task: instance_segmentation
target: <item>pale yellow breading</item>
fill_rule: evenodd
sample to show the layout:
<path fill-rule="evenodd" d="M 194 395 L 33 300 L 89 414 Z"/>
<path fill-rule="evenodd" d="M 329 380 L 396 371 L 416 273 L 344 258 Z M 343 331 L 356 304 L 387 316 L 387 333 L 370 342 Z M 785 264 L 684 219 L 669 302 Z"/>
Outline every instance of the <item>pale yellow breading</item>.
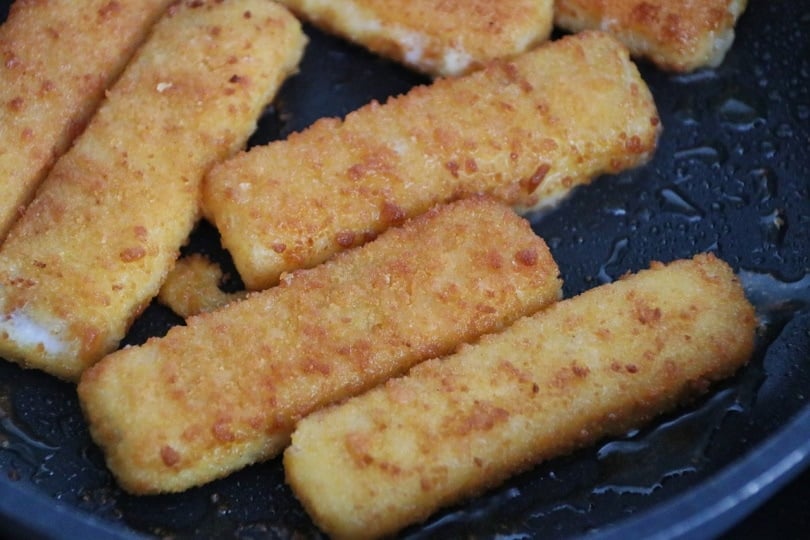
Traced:
<path fill-rule="evenodd" d="M 77 389 L 93 438 L 104 450 L 107 464 L 122 487 L 135 494 L 178 491 L 213 480 L 253 462 L 270 458 L 282 451 L 298 419 L 317 408 L 358 393 L 404 371 L 419 361 L 454 350 L 460 343 L 502 328 L 521 316 L 540 309 L 559 298 L 561 285 L 557 268 L 545 243 L 534 234 L 527 222 L 502 205 L 483 200 L 464 200 L 432 211 L 389 231 L 365 246 L 345 252 L 318 267 L 286 275 L 280 285 L 187 321 L 187 325 L 171 329 L 165 337 L 115 352 L 85 372 Z"/>
<path fill-rule="evenodd" d="M 203 201 L 205 214 L 214 222 L 248 289 L 260 289 L 276 283 L 282 272 L 318 264 L 340 250 L 363 243 L 392 224 L 419 213 L 438 203 L 481 192 L 490 193 L 521 210 L 550 205 L 575 187 L 602 173 L 613 173 L 645 162 L 654 150 L 660 125 L 653 99 L 623 46 L 606 34 L 584 33 L 555 42 L 507 62 L 495 62 L 483 70 L 457 79 L 443 79 L 380 105 L 374 102 L 348 115 L 345 120 L 324 119 L 286 140 L 251 149 L 215 167 L 203 183 Z"/>
<path fill-rule="evenodd" d="M 747 0 L 556 0 L 555 11 L 555 23 L 565 29 L 575 32 L 590 29 L 596 29 L 610 32 L 626 44 L 633 55 L 649 59 L 662 68 L 678 72 L 688 72 L 703 67 L 715 67 L 721 64 L 734 39 L 734 26 L 747 5 Z"/>
<path fill-rule="evenodd" d="M 105 91 L 119 74 L 154 22 L 172 0 L 144 0 L 137 2 L 122 2 L 107 0 L 58 0 L 52 1 L 18 0 L 12 4 L 7 20 L 0 28 L 0 243 L 33 196 L 36 188 L 56 160 L 82 130 L 102 99 Z"/>
<path fill-rule="evenodd" d="M 622 434 L 694 395 L 704 392 L 710 383 L 731 374 L 747 361 L 752 351 L 756 324 L 753 310 L 730 268 L 712 255 L 700 255 L 692 259 L 662 265 L 558 303 L 444 359 L 434 359 L 416 366 L 410 373 L 343 404 L 316 413 L 300 421 L 283 458 L 288 482 L 317 524 L 333 538 L 369 538 L 393 533 L 409 524 L 419 522 L 439 508 L 472 496 L 539 462 L 592 443 L 605 436 Z"/>
<path fill-rule="evenodd" d="M 346 38 L 384 56 L 391 58 L 417 70 L 433 76 L 449 76 L 462 74 L 481 67 L 489 60 L 513 56 L 529 49 L 547 39 L 551 33 L 553 17 L 553 0 L 399 0 L 278 0 L 283 4 L 318 27 Z"/>
<path fill-rule="evenodd" d="M 109 93 L 105 102 L 69 152 L 58 160 L 22 219 L 15 224 L 0 251 L 0 356 L 69 379 L 77 379 L 82 370 L 118 345 L 130 322 L 153 299 L 197 218 L 201 178 L 211 165 L 243 147 L 264 107 L 287 74 L 296 67 L 305 40 L 298 21 L 282 6 L 262 0 L 187 1 L 172 5 Z"/>
<path fill-rule="evenodd" d="M 229 303 L 244 297 L 247 292 L 228 293 L 220 289 L 223 278 L 223 272 L 219 266 L 202 255 L 196 253 L 179 259 L 167 276 L 161 287 L 157 297 L 159 301 L 184 319 L 202 313 L 212 311 Z"/>

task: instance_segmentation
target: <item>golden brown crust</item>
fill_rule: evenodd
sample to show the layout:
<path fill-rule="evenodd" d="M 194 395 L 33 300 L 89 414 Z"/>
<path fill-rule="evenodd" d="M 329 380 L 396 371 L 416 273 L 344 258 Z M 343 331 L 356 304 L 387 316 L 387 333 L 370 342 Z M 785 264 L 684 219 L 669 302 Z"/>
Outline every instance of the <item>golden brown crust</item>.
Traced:
<path fill-rule="evenodd" d="M 421 360 L 450 352 L 460 343 L 500 329 L 525 314 L 541 309 L 558 298 L 561 286 L 557 268 L 544 242 L 533 233 L 528 223 L 503 206 L 487 200 L 466 200 L 432 211 L 386 233 L 364 247 L 348 251 L 320 266 L 286 275 L 279 286 L 187 321 L 187 326 L 173 328 L 165 337 L 114 353 L 84 373 L 78 391 L 94 440 L 104 449 L 107 463 L 123 488 L 135 493 L 177 491 L 221 477 L 250 463 L 272 457 L 284 448 L 297 419 L 319 407 L 355 394 L 400 373 Z"/>
<path fill-rule="evenodd" d="M 202 255 L 196 253 L 179 259 L 167 276 L 161 287 L 157 297 L 159 301 L 184 319 L 191 316 L 212 311 L 233 301 L 243 298 L 246 292 L 228 293 L 220 289 L 224 276 L 219 266 Z"/>
<path fill-rule="evenodd" d="M 211 1 L 185 1 L 172 6 L 108 94 L 107 99 L 77 142 L 56 164 L 26 212 L 11 231 L 0 253 L 0 355 L 69 379 L 77 379 L 82 370 L 116 347 L 132 320 L 154 296 L 198 216 L 199 186 L 203 175 L 213 163 L 242 148 L 261 111 L 283 79 L 296 65 L 305 42 L 298 21 L 281 6 L 260 0 Z"/>
<path fill-rule="evenodd" d="M 33 196 L 35 190 L 55 161 L 82 130 L 103 97 L 104 91 L 114 81 L 150 28 L 171 0 L 146 0 L 138 2 L 120 2 L 113 0 L 87 0 L 80 3 L 73 0 L 43 1 L 19 0 L 13 3 L 7 20 L 0 28 L 0 180 L 0 243 Z"/>
<path fill-rule="evenodd" d="M 555 8 L 555 23 L 565 29 L 575 31 L 594 29 L 608 31 L 624 42 L 635 56 L 648 58 L 664 69 L 681 72 L 691 71 L 703 67 L 715 67 L 721 63 L 734 38 L 734 25 L 746 7 L 746 0 L 557 0 Z"/>
<path fill-rule="evenodd" d="M 554 305 L 446 358 L 430 360 L 413 368 L 409 374 L 337 406 L 320 411 L 300 421 L 283 459 L 289 484 L 318 525 L 335 538 L 364 538 L 390 534 L 407 525 L 424 519 L 438 508 L 475 494 L 536 463 L 640 425 L 691 396 L 704 392 L 710 383 L 734 373 L 751 355 L 756 324 L 754 314 L 729 266 L 711 255 L 700 255 L 692 259 L 661 265 Z"/>
<path fill-rule="evenodd" d="M 383 105 L 372 103 L 348 115 L 345 121 L 324 119 L 288 139 L 252 149 L 216 166 L 204 181 L 203 194 L 206 215 L 215 223 L 248 289 L 260 289 L 276 283 L 282 272 L 316 265 L 344 248 L 359 244 L 405 218 L 427 210 L 433 204 L 487 191 L 521 210 L 548 205 L 600 173 L 613 173 L 642 163 L 653 153 L 660 127 L 654 101 L 623 46 L 605 34 L 585 33 L 556 42 L 507 62 L 498 62 L 463 78 L 439 80 L 429 87 L 420 87 Z"/>
<path fill-rule="evenodd" d="M 417 70 L 435 76 L 459 75 L 479 68 L 492 59 L 510 57 L 530 49 L 548 38 L 551 32 L 553 15 L 553 0 L 502 0 L 495 2 L 488 0 L 406 0 L 393 2 L 389 0 L 279 0 L 286 6 L 315 25 L 362 45 L 375 52 L 393 59 Z"/>

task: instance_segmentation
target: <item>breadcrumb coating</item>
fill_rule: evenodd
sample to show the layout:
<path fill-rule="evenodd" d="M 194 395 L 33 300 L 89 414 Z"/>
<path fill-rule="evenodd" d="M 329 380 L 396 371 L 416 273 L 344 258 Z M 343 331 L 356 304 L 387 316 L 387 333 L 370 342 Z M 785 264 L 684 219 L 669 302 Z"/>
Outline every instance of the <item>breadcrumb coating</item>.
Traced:
<path fill-rule="evenodd" d="M 756 322 L 754 312 L 729 266 L 711 255 L 698 255 L 694 259 L 662 264 L 556 304 L 450 356 L 423 362 L 404 376 L 342 404 L 317 412 L 300 422 L 283 457 L 288 482 L 315 522 L 334 538 L 370 538 L 394 533 L 408 524 L 422 521 L 438 509 L 475 495 L 542 461 L 640 426 L 685 400 L 705 391 L 711 383 L 734 373 L 752 354 Z"/>
<path fill-rule="evenodd" d="M 320 266 L 286 275 L 279 285 L 213 312 L 188 319 L 186 326 L 172 328 L 165 337 L 113 353 L 83 374 L 78 390 L 93 438 L 104 450 L 108 466 L 124 489 L 137 494 L 178 491 L 219 478 L 248 464 L 273 457 L 283 450 L 298 419 L 315 409 L 366 390 L 428 358 L 453 351 L 461 343 L 498 330 L 558 299 L 561 288 L 558 270 L 545 243 L 511 209 L 491 201 L 475 199 L 437 208 L 385 233 L 368 245 L 348 251 Z"/>
<path fill-rule="evenodd" d="M 408 0 L 393 2 L 389 0 L 278 0 L 283 4 L 314 25 L 359 44 L 374 52 L 393 59 L 421 72 L 434 76 L 455 76 L 477 69 L 494 59 L 511 57 L 528 50 L 549 38 L 552 29 L 553 13 L 553 0 Z"/>
<path fill-rule="evenodd" d="M 488 193 L 524 212 L 552 204 L 580 185 L 603 173 L 614 173 L 644 163 L 655 149 L 660 123 L 652 97 L 623 45 L 604 33 L 583 33 L 545 46 L 507 62 L 495 62 L 485 69 L 460 78 L 439 80 L 430 86 L 419 87 L 382 105 L 374 102 L 348 115 L 345 120 L 324 119 L 285 140 L 253 148 L 213 168 L 203 185 L 204 212 L 218 229 L 247 288 L 257 290 L 276 284 L 282 272 L 316 265 L 342 250 L 363 243 L 388 227 L 427 210 L 432 205 L 479 193 Z"/>
<path fill-rule="evenodd" d="M 103 98 L 105 90 L 113 83 L 149 30 L 172 0 L 144 0 L 137 2 L 121 2 L 113 0 L 56 0 L 48 1 L 18 0 L 12 4 L 8 17 L 0 28 L 0 180 L 0 242 L 34 196 L 34 192 L 57 158 L 65 152 L 76 136 L 80 134 Z"/>
<path fill-rule="evenodd" d="M 627 45 L 634 56 L 647 58 L 662 68 L 677 72 L 688 72 L 704 67 L 716 67 L 721 64 L 734 39 L 734 26 L 746 7 L 747 0 L 557 0 L 555 7 L 555 23 L 565 29 L 576 32 L 589 29 L 607 31 Z"/>
<path fill-rule="evenodd" d="M 156 294 L 199 215 L 200 182 L 212 164 L 242 149 L 260 114 L 286 75 L 296 68 L 305 40 L 298 21 L 283 6 L 260 0 L 207 1 L 191 0 L 172 5 L 114 86 L 88 126 L 69 151 L 57 161 L 21 220 L 16 223 L 0 250 L 0 356 L 74 381 L 86 367 L 117 347 L 130 324 Z"/>

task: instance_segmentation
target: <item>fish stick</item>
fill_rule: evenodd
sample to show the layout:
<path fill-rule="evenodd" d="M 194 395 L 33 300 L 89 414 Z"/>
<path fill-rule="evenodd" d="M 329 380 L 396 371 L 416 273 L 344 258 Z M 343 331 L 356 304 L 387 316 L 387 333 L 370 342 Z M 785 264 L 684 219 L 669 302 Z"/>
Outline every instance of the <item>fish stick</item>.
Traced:
<path fill-rule="evenodd" d="M 297 20 L 283 7 L 262 0 L 188 1 L 172 6 L 112 89 L 103 105 L 69 152 L 59 159 L 21 220 L 14 226 L 0 252 L 0 355 L 28 367 L 38 368 L 68 380 L 76 380 L 83 370 L 119 344 L 132 320 L 155 295 L 197 219 L 201 178 L 211 165 L 243 147 L 262 110 L 284 78 L 298 63 L 305 39 Z"/>
<path fill-rule="evenodd" d="M 35 190 L 57 158 L 65 152 L 72 141 L 82 130 L 102 99 L 105 91 L 120 73 L 136 48 L 171 0 L 145 0 L 138 2 L 119 2 L 108 0 L 61 0 L 45 2 L 28 0 L 17 0 L 11 7 L 8 18 L 0 28 L 0 243 L 33 196 Z"/>
<path fill-rule="evenodd" d="M 555 23 L 562 28 L 575 32 L 591 29 L 596 29 L 609 32 L 626 44 L 634 56 L 649 59 L 661 68 L 677 72 L 689 72 L 704 67 L 716 67 L 721 64 L 734 41 L 734 26 L 746 7 L 746 0 L 621 0 L 595 2 L 588 0 L 557 0 L 555 7 Z"/>
<path fill-rule="evenodd" d="M 560 295 L 559 271 L 543 241 L 534 234 L 528 223 L 506 207 L 492 201 L 473 199 L 438 208 L 390 230 L 368 245 L 344 253 L 318 267 L 287 274 L 281 284 L 216 311 L 187 319 L 187 326 L 173 327 L 164 338 L 114 352 L 83 374 L 77 391 L 93 437 L 105 452 L 107 465 L 123 488 L 137 494 L 179 491 L 218 478 L 251 463 L 273 457 L 283 450 L 298 419 L 317 408 L 363 391 L 425 359 L 454 350 L 458 344 L 502 327 L 555 301 Z"/>
<path fill-rule="evenodd" d="M 279 0 L 287 7 L 316 26 L 361 45 L 374 52 L 392 59 L 431 76 L 456 76 L 479 68 L 492 59 L 510 57 L 526 51 L 549 38 L 553 24 L 553 0 L 503 0 L 496 2 L 484 0 L 409 0 L 394 2 L 386 0 Z"/>
<path fill-rule="evenodd" d="M 345 120 L 324 119 L 290 138 L 243 152 L 212 169 L 203 184 L 203 202 L 205 215 L 215 224 L 247 288 L 255 290 L 274 285 L 283 272 L 316 265 L 341 250 L 361 244 L 393 224 L 429 209 L 432 205 L 477 193 L 488 193 L 524 212 L 549 205 L 597 174 L 617 172 L 644 162 L 653 153 L 660 127 L 654 101 L 623 46 L 606 34 L 586 33 L 560 40 L 507 62 L 500 62 L 461 78 L 440 80 L 427 87 L 419 87 L 382 105 L 372 103 L 348 115 Z"/>
<path fill-rule="evenodd" d="M 536 463 L 593 443 L 606 435 L 621 435 L 706 389 L 710 383 L 731 374 L 746 362 L 752 352 L 756 321 L 753 310 L 729 266 L 711 255 L 700 255 L 695 258 L 661 265 L 558 303 L 444 359 L 432 359 L 413 368 L 410 373 L 340 405 L 320 411 L 300 421 L 283 459 L 288 483 L 319 527 L 335 538 L 368 538 L 391 534 L 409 524 L 419 522 L 439 508 L 477 494 Z"/>

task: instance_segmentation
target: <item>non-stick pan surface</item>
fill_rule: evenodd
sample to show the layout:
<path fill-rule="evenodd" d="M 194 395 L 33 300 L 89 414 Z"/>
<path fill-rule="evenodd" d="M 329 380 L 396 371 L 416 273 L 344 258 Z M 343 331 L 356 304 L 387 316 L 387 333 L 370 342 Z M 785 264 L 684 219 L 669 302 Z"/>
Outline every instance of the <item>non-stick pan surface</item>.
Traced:
<path fill-rule="evenodd" d="M 714 388 L 705 398 L 640 430 L 540 465 L 476 499 L 441 511 L 422 525 L 403 531 L 406 538 L 490 537 L 494 536 L 560 538 L 589 534 L 612 538 L 710 536 L 729 528 L 810 462 L 810 76 L 810 3 L 753 0 L 739 22 L 736 42 L 721 67 L 678 77 L 642 62 L 639 66 L 655 97 L 665 127 L 656 156 L 648 166 L 582 187 L 552 212 L 531 218 L 535 229 L 550 245 L 565 278 L 566 297 L 647 266 L 651 260 L 668 261 L 709 250 L 730 263 L 739 274 L 762 322 L 756 353 L 750 364 L 731 380 Z M 121 492 L 105 468 L 100 450 L 92 444 L 78 406 L 74 386 L 0 360 L 0 530 L 11 536 L 67 538 L 161 536 L 177 538 L 306 538 L 320 535 L 285 485 L 280 459 L 246 468 L 225 479 L 173 496 L 134 497 Z M 263 119 L 252 145 L 281 138 L 323 116 L 341 116 L 369 101 L 405 91 L 427 80 L 344 42 L 307 27 L 311 40 L 299 75 L 290 80 Z M 125 342 L 138 343 L 182 321 L 155 303 L 138 320 Z M 206 253 L 229 265 L 213 227 L 201 223 L 186 250 Z"/>

